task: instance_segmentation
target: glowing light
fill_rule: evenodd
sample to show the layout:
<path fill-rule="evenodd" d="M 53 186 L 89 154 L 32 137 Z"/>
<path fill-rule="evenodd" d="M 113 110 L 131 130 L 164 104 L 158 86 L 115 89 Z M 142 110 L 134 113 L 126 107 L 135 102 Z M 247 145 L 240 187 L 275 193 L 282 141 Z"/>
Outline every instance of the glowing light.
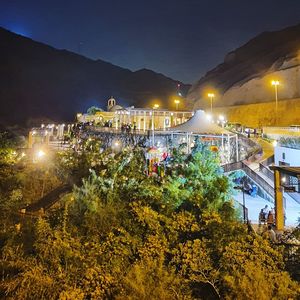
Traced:
<path fill-rule="evenodd" d="M 220 115 L 219 118 L 220 121 L 224 121 L 225 119 L 226 118 L 222 115 Z"/>
<path fill-rule="evenodd" d="M 159 107 L 159 105 L 158 104 L 154 104 L 153 108 L 156 109 L 160 108 Z"/>
<path fill-rule="evenodd" d="M 112 149 L 114 152 L 118 152 L 121 151 L 122 147 L 122 142 L 119 140 L 116 139 L 112 141 Z"/>
<path fill-rule="evenodd" d="M 213 93 L 209 93 L 207 94 L 210 99 L 211 112 L 212 114 L 213 108 L 213 99 L 215 96 L 215 94 Z"/>
<path fill-rule="evenodd" d="M 275 139 L 272 143 L 273 146 L 276 147 L 278 143 Z"/>
<path fill-rule="evenodd" d="M 26 153 L 24 152 L 22 152 L 21 155 L 22 158 L 26 156 Z"/>
<path fill-rule="evenodd" d="M 285 183 L 286 181 L 286 177 L 282 177 L 281 179 L 282 183 Z"/>
<path fill-rule="evenodd" d="M 212 119 L 212 115 L 211 114 L 207 114 L 206 116 L 207 120 L 211 121 Z"/>
<path fill-rule="evenodd" d="M 277 80 L 272 80 L 271 83 L 274 87 L 275 86 L 279 85 L 279 81 Z"/>
<path fill-rule="evenodd" d="M 38 158 L 42 158 L 46 155 L 44 151 L 43 150 L 39 150 L 37 153 L 37 156 Z"/>

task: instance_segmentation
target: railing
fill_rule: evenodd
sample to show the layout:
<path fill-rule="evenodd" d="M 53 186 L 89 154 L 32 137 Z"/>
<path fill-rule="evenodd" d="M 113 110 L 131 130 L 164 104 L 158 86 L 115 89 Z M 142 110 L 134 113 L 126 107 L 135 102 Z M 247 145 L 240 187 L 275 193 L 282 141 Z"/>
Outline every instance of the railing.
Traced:
<path fill-rule="evenodd" d="M 270 164 L 274 163 L 274 155 L 271 156 L 261 162 L 262 165 L 267 166 L 272 165 Z"/>
<path fill-rule="evenodd" d="M 254 171 L 245 164 L 243 162 L 243 166 L 242 170 L 255 182 L 267 193 L 274 199 L 275 196 L 274 189 L 267 181 Z"/>
<path fill-rule="evenodd" d="M 240 161 L 241 162 L 237 162 L 223 165 L 222 167 L 225 173 L 228 172 L 239 170 L 242 170 L 256 183 L 267 193 L 273 198 L 274 198 L 275 194 L 274 193 L 274 189 L 267 181 L 254 171 L 245 164 L 244 162 Z"/>
<path fill-rule="evenodd" d="M 241 161 L 237 162 L 236 162 L 225 164 L 221 166 L 223 169 L 225 173 L 226 173 L 238 170 L 243 168 L 243 162 Z"/>
<path fill-rule="evenodd" d="M 261 163 L 259 163 L 259 171 L 262 173 L 271 180 L 274 181 L 274 173 L 267 167 Z"/>
<path fill-rule="evenodd" d="M 278 138 L 282 136 L 300 136 L 300 127 L 263 127 L 263 136 L 269 136 L 274 138 Z"/>
<path fill-rule="evenodd" d="M 300 124 L 299 126 L 295 126 L 283 127 L 273 127 L 269 126 L 267 127 L 263 127 L 263 131 L 265 132 L 266 131 L 280 131 L 280 130 L 284 131 L 299 132 L 300 134 Z"/>
<path fill-rule="evenodd" d="M 299 204 L 300 204 L 300 198 L 299 193 L 288 193 L 289 196 Z"/>

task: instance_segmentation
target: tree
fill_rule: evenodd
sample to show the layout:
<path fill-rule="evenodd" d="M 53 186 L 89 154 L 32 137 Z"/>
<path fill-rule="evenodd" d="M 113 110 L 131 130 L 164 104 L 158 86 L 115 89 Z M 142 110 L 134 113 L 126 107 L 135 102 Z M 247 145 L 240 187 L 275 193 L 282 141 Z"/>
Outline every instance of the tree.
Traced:
<path fill-rule="evenodd" d="M 91 150 L 83 157 L 71 152 L 60 156 L 66 178 L 76 170 L 76 186 L 47 217 L 36 220 L 33 225 L 34 235 L 24 226 L 7 238 L 1 247 L 0 256 L 4 274 L 0 287 L 7 297 L 18 299 L 151 299 L 257 299 L 266 296 L 276 299 L 285 299 L 290 295 L 295 298 L 299 295 L 299 287 L 286 272 L 281 249 L 272 245 L 261 237 L 248 233 L 247 227 L 237 219 L 230 197 L 231 183 L 220 170 L 217 157 L 197 141 L 191 155 L 175 150 L 163 178 L 146 176 L 144 150 L 137 147 L 124 149 L 121 153 L 114 153 L 108 150 L 101 153 Z M 270 290 L 266 291 L 264 285 L 270 286 Z M 85 172 L 79 171 L 81 165 Z"/>
<path fill-rule="evenodd" d="M 93 115 L 97 113 L 97 112 L 101 112 L 104 111 L 100 108 L 95 106 L 90 106 L 92 107 L 88 108 L 87 112 L 89 115 Z"/>

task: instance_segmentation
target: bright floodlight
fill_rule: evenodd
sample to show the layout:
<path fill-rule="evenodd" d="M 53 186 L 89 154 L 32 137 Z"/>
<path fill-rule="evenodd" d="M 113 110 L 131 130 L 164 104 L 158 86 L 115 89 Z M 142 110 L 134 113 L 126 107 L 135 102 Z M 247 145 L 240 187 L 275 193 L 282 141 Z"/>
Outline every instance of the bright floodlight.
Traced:
<path fill-rule="evenodd" d="M 279 81 L 277 80 L 272 80 L 271 84 L 274 86 L 275 86 L 279 85 Z"/>
<path fill-rule="evenodd" d="M 207 114 L 206 116 L 207 120 L 211 121 L 212 119 L 212 115 L 211 114 Z"/>
<path fill-rule="evenodd" d="M 39 150 L 37 153 L 37 157 L 39 158 L 43 158 L 45 156 L 45 152 L 43 150 Z"/>
<path fill-rule="evenodd" d="M 156 109 L 160 107 L 159 106 L 158 104 L 154 104 L 154 107 L 152 108 Z"/>
<path fill-rule="evenodd" d="M 113 151 L 116 152 L 120 152 L 122 149 L 122 141 L 115 139 L 112 141 L 112 146 L 111 146 Z"/>
<path fill-rule="evenodd" d="M 226 118 L 222 115 L 220 115 L 219 118 L 220 121 L 224 121 L 225 119 Z"/>
<path fill-rule="evenodd" d="M 278 143 L 275 139 L 272 143 L 273 146 L 276 147 Z"/>
<path fill-rule="evenodd" d="M 286 177 L 282 177 L 282 180 L 281 178 L 282 183 L 285 183 L 286 181 Z"/>
<path fill-rule="evenodd" d="M 175 104 L 179 104 L 180 102 L 180 100 L 176 100 L 178 99 L 174 100 Z"/>
<path fill-rule="evenodd" d="M 215 96 L 214 93 L 208 93 L 208 97 L 213 98 Z"/>

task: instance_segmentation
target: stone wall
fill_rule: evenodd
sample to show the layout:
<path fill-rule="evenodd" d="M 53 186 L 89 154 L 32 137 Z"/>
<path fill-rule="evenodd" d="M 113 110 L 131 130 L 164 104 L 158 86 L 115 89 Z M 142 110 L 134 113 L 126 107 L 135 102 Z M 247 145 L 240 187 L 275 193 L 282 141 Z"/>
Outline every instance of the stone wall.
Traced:
<path fill-rule="evenodd" d="M 226 119 L 230 122 L 235 122 L 252 127 L 272 126 L 275 125 L 275 101 L 271 102 L 259 103 L 254 104 L 219 107 L 214 107 L 214 114 L 216 117 L 221 114 L 226 116 Z M 295 124 L 300 124 L 300 98 L 295 99 L 284 100 L 278 101 L 278 115 L 277 126 L 287 126 Z"/>

